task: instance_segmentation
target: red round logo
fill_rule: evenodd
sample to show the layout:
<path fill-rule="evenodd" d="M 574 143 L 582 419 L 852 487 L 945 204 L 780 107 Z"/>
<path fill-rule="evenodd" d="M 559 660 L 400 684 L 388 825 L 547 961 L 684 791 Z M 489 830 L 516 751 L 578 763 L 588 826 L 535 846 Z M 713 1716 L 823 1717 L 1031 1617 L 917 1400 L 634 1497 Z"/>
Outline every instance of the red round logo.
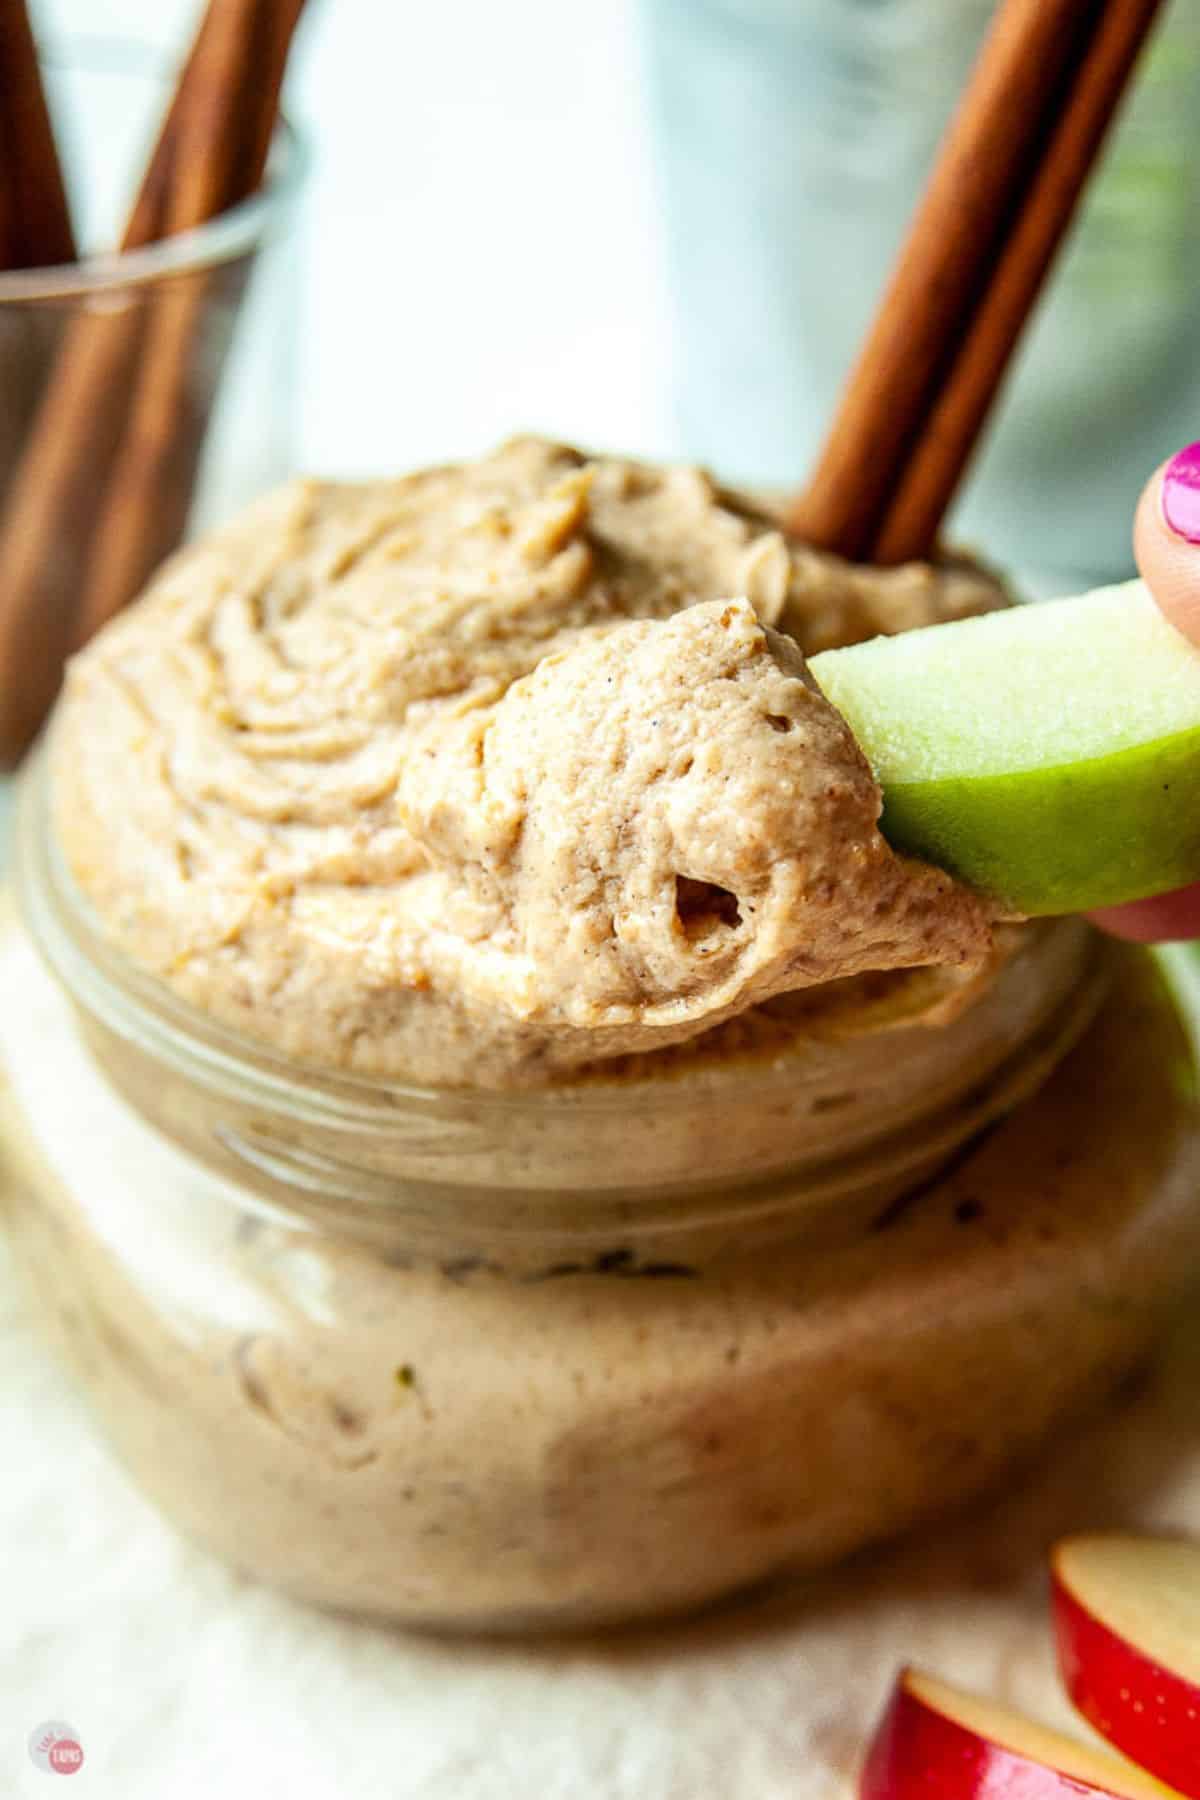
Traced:
<path fill-rule="evenodd" d="M 76 1773 L 84 1762 L 84 1753 L 74 1729 L 64 1721 L 49 1720 L 35 1728 L 28 1740 L 29 1755 L 34 1764 L 44 1772 L 68 1775 Z"/>
<path fill-rule="evenodd" d="M 61 1774 L 76 1773 L 84 1761 L 82 1748 L 76 1740 L 68 1738 L 55 1740 L 49 1751 L 49 1761 L 52 1771 Z"/>

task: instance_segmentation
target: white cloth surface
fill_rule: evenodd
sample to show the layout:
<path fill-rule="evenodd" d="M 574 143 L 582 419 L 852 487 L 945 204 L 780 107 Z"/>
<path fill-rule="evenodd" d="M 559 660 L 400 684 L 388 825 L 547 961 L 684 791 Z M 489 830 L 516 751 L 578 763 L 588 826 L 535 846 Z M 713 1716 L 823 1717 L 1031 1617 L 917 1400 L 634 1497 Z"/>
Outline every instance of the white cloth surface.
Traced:
<path fill-rule="evenodd" d="M 1200 1530 L 1200 1317 L 1183 1325 L 1152 1372 L 1105 1421 L 1071 1442 L 1004 1499 L 900 1549 L 872 1556 L 816 1582 L 793 1584 L 682 1626 L 552 1643 L 487 1643 L 425 1638 L 311 1612 L 237 1577 L 177 1537 L 141 1498 L 91 1429 L 85 1408 L 40 1344 L 28 1300 L 0 1252 L 0 1541 L 4 1542 L 3 1630 L 0 1634 L 0 1796 L 45 1796 L 47 1776 L 30 1761 L 25 1742 L 41 1721 L 66 1719 L 76 1728 L 86 1759 L 71 1791 L 130 1800 L 273 1797 L 320 1800 L 561 1800 L 836 1800 L 851 1795 L 857 1758 L 898 1664 L 913 1660 L 1066 1725 L 1070 1715 L 1053 1677 L 1044 1574 L 1046 1546 L 1063 1530 L 1127 1522 Z"/>

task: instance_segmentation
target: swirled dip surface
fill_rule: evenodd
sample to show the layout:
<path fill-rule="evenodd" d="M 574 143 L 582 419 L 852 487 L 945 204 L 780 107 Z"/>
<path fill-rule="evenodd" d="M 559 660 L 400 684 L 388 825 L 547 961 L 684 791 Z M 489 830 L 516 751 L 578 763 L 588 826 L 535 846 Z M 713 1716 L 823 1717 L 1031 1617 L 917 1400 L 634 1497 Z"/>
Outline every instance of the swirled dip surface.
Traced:
<path fill-rule="evenodd" d="M 692 469 L 659 469 L 522 438 L 480 461 L 364 485 L 294 483 L 167 564 L 146 595 L 74 660 L 51 738 L 55 828 L 74 876 L 121 947 L 194 1005 L 303 1061 L 430 1081 L 506 1087 L 544 1080 L 616 1056 L 679 1044 L 779 995 L 869 970 L 976 964 L 991 945 L 987 909 L 941 872 L 897 858 L 876 831 L 881 794 L 847 727 L 807 677 L 804 652 L 993 605 L 995 588 L 971 569 L 860 570 L 787 543 L 769 516 Z"/>

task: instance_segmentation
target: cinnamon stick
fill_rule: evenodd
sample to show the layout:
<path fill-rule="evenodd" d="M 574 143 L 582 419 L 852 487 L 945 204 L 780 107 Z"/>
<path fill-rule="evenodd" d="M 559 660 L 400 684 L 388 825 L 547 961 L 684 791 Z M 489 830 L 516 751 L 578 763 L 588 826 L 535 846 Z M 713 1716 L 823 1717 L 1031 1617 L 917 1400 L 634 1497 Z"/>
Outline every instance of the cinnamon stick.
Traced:
<path fill-rule="evenodd" d="M 145 408 L 139 443 L 146 441 L 150 386 L 157 421 L 180 393 L 184 351 L 203 312 L 204 277 L 178 276 L 154 297 L 131 289 L 104 309 L 77 317 L 64 341 L 0 519 L 0 763 L 14 763 L 34 736 L 57 691 L 65 658 L 82 637 L 81 612 L 107 616 L 115 584 L 87 574 L 99 552 L 95 540 L 104 508 L 131 504 L 139 533 L 156 531 L 155 500 L 140 451 L 119 484 L 112 479 L 132 409 Z M 121 240 L 125 250 L 204 222 L 251 192 L 260 181 L 277 111 L 283 60 L 303 0 L 210 0 Z M 133 561 L 124 533 L 113 524 L 109 553 Z M 175 494 L 162 497 L 177 536 L 185 507 Z M 153 380 L 136 375 L 158 336 Z M 263 63 L 273 46 L 279 74 Z M 186 428 L 194 439 L 203 426 L 193 418 Z M 180 306 L 188 298 L 186 330 Z"/>
<path fill-rule="evenodd" d="M 76 254 L 68 202 L 25 0 L 0 0 L 0 268 L 11 269 L 42 267 L 74 261 Z"/>
<path fill-rule="evenodd" d="M 24 0 L 0 0 L 0 270 L 29 269 L 73 261 L 75 248 L 67 197 Z M 40 396 L 60 333 L 60 320 L 48 309 L 13 303 L 0 308 L 0 495 L 9 481 Z"/>
<path fill-rule="evenodd" d="M 120 246 L 123 251 L 144 247 L 170 234 L 168 215 L 172 184 L 178 168 L 178 148 L 185 115 L 192 109 L 192 97 L 198 83 L 208 83 L 207 69 L 214 33 L 219 29 L 222 16 L 218 8 L 209 6 L 203 16 L 187 57 L 182 67 L 124 230 Z"/>
<path fill-rule="evenodd" d="M 868 556 L 887 506 L 944 378 L 949 361 L 988 283 L 1030 181 L 1045 152 L 1065 78 L 1103 9 L 1104 0 L 1002 0 L 939 152 L 935 167 L 858 360 L 852 370 L 809 487 L 789 512 L 788 524 L 809 541 L 858 559 Z"/>
<path fill-rule="evenodd" d="M 1077 74 L 1021 213 L 891 501 L 871 550 L 871 561 L 889 565 L 927 555 L 936 540 L 939 526 L 962 479 L 991 406 L 1002 383 L 1024 325 L 1034 305 L 1161 4 L 1161 0 L 1110 0 Z"/>
<path fill-rule="evenodd" d="M 175 279 L 155 298 L 127 425 L 108 483 L 77 624 L 76 642 L 82 642 L 135 596 L 184 532 L 212 397 L 228 338 L 213 310 L 222 303 L 231 313 L 239 296 L 230 291 L 230 270 Z M 167 202 L 165 232 L 193 228 L 246 197 L 261 184 L 272 139 L 289 46 L 304 0 L 214 0 L 207 22 L 211 34 L 199 78 L 193 83 L 175 142 L 178 173 Z"/>

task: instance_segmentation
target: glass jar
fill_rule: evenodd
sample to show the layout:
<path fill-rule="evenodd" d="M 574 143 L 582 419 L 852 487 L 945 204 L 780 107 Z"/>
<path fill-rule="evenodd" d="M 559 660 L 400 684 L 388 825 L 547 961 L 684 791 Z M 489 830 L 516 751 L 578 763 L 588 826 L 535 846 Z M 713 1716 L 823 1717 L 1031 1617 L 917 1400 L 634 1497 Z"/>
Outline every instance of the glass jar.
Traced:
<path fill-rule="evenodd" d="M 25 778 L 17 871 L 26 927 L 3 955 L 6 1201 L 16 1256 L 114 1446 L 145 1491 L 180 1527 L 243 1571 L 321 1604 L 429 1626 L 495 1630 L 559 1628 L 684 1611 L 785 1568 L 815 1567 L 965 1501 L 1045 1444 L 1143 1358 L 1198 1259 L 1197 1116 L 1191 1042 L 1155 963 L 1068 920 L 1011 929 L 995 968 L 971 985 L 920 974 L 834 985 L 784 1005 L 776 1033 L 635 1061 L 620 1070 L 521 1095 L 426 1089 L 306 1070 L 196 1014 L 111 949 L 48 835 L 38 767 Z"/>
<path fill-rule="evenodd" d="M 151 338 L 176 387 L 180 423 L 158 465 L 152 513 L 141 524 L 145 551 L 155 562 L 176 547 L 186 531 L 205 528 L 292 473 L 299 337 L 297 205 L 308 161 L 303 142 L 286 123 L 277 137 L 264 186 L 254 196 L 203 226 L 137 250 L 112 252 L 174 82 L 174 70 L 147 45 L 70 36 L 43 57 L 44 76 L 71 197 L 82 261 L 57 267 L 0 271 L 0 527 L 33 443 L 43 454 L 70 425 L 61 418 L 63 395 L 76 400 L 85 374 L 90 406 L 108 414 L 125 395 L 138 392 L 135 377 Z M 64 659 L 86 628 L 81 609 L 97 528 L 118 485 L 129 420 L 121 409 L 89 441 L 84 486 L 67 528 L 39 569 L 28 654 L 13 658 L 22 682 L 0 686 L 0 869 L 5 865 L 10 796 L 3 769 L 45 710 Z"/>
<path fill-rule="evenodd" d="M 67 34 L 43 52 L 43 74 L 68 184 L 83 261 L 58 268 L 0 271 L 0 365 L 9 377 L 0 391 L 0 496 L 10 477 L 33 382 L 81 315 L 147 314 L 164 293 L 195 295 L 203 320 L 188 369 L 188 396 L 206 424 L 188 526 L 202 530 L 292 471 L 298 388 L 297 363 L 301 323 L 297 303 L 300 250 L 299 203 L 309 163 L 306 143 L 287 121 L 280 128 L 262 190 L 209 223 L 138 251 L 112 252 L 178 74 L 172 59 L 148 43 Z"/>

